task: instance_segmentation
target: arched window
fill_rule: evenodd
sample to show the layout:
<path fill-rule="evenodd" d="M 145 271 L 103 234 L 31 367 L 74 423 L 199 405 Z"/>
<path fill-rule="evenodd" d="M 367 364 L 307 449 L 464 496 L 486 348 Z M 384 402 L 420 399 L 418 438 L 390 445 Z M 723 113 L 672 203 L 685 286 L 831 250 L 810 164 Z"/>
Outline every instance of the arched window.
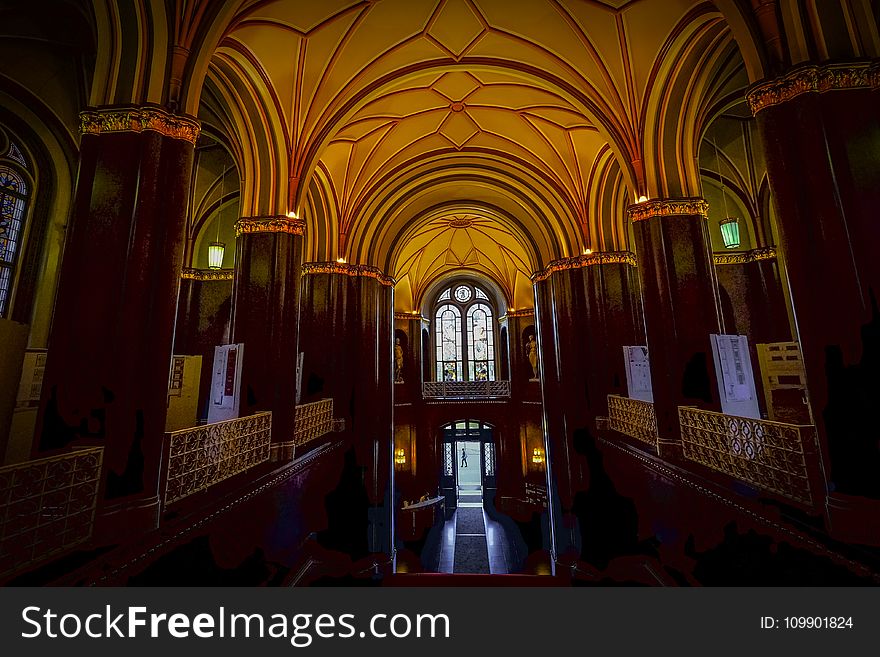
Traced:
<path fill-rule="evenodd" d="M 14 169 L 11 163 L 0 161 L 0 318 L 7 315 L 17 257 L 20 250 L 27 202 L 29 195 L 29 189 L 23 176 Z M 9 158 L 24 165 L 24 159 L 20 151 L 12 142 L 3 159 Z"/>
<path fill-rule="evenodd" d="M 434 329 L 436 356 L 436 376 L 438 381 L 479 381 L 496 380 L 495 329 L 495 314 L 489 296 L 480 288 L 468 282 L 461 282 L 443 290 L 437 298 L 437 306 L 434 315 Z"/>

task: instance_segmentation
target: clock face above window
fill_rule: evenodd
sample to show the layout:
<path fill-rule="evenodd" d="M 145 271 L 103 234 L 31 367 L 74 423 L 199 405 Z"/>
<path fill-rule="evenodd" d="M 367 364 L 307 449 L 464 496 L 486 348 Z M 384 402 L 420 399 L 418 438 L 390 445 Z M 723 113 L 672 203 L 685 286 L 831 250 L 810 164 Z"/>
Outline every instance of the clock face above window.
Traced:
<path fill-rule="evenodd" d="M 471 297 L 471 290 L 467 287 L 462 285 L 456 288 L 454 294 L 456 300 L 462 303 L 467 302 Z"/>

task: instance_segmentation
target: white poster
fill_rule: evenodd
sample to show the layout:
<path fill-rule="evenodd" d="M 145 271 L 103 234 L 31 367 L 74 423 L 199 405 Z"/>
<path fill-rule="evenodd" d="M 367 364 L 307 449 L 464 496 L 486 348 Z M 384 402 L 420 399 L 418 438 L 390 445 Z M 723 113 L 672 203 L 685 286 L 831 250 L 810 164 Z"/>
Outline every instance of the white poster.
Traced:
<path fill-rule="evenodd" d="M 629 398 L 653 402 L 653 392 L 651 379 L 650 364 L 647 346 L 623 346 L 626 369 L 628 393 Z"/>
<path fill-rule="evenodd" d="M 243 344 L 215 346 L 213 371 L 208 413 L 208 423 L 218 422 L 238 418 L 241 381 L 241 373 L 243 354 Z"/>
<path fill-rule="evenodd" d="M 711 334 L 711 339 L 719 392 L 723 412 L 730 415 L 760 419 L 760 413 L 750 359 L 747 337 L 740 335 L 727 335 Z"/>

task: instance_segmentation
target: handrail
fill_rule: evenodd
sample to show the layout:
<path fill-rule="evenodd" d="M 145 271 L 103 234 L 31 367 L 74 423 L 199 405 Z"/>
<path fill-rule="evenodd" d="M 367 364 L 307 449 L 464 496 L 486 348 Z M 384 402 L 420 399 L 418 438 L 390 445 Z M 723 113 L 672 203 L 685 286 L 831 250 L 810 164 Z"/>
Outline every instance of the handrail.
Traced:
<path fill-rule="evenodd" d="M 440 399 L 445 398 L 479 398 L 510 397 L 510 380 L 502 381 L 448 381 L 424 382 L 422 387 L 423 397 L 427 399 L 434 398 Z"/>
<path fill-rule="evenodd" d="M 95 511 L 99 492 L 104 447 L 91 447 L 53 456 L 10 465 L 0 468 L 0 575 L 5 575 L 51 556 L 56 556 L 90 540 L 93 531 Z"/>
<path fill-rule="evenodd" d="M 729 415 L 690 407 L 679 407 L 679 418 L 682 432 L 683 454 L 688 459 L 798 503 L 811 506 L 813 501 L 807 464 L 807 448 L 815 430 L 812 425 L 797 425 Z"/>
<path fill-rule="evenodd" d="M 614 395 L 608 395 L 609 421 L 609 427 L 613 430 L 641 441 L 655 448 L 657 447 L 658 439 L 656 415 L 653 403 Z"/>
<path fill-rule="evenodd" d="M 166 433 L 167 449 L 166 483 L 164 496 L 166 505 L 208 488 L 226 479 L 262 463 L 270 459 L 270 449 L 272 418 L 271 411 L 177 431 Z"/>
<path fill-rule="evenodd" d="M 301 446 L 329 433 L 334 430 L 334 420 L 333 416 L 334 404 L 332 397 L 318 401 L 296 406 L 295 423 L 295 433 L 294 446 Z"/>

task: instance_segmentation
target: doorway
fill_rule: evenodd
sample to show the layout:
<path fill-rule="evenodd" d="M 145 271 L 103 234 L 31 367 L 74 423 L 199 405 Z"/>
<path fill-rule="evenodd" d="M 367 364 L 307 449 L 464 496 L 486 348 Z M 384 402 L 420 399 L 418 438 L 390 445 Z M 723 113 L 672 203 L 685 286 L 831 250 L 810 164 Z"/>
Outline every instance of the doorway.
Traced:
<path fill-rule="evenodd" d="M 443 527 L 439 558 L 439 571 L 448 573 L 501 574 L 508 572 L 509 551 L 502 527 L 488 516 L 486 509 L 493 505 L 496 485 L 495 468 L 495 438 L 492 426 L 476 420 L 462 420 L 443 426 L 441 491 L 445 498 L 447 520 Z"/>
<path fill-rule="evenodd" d="M 495 447 L 493 426 L 474 420 L 462 420 L 444 426 L 442 430 L 442 445 L 443 455 L 440 482 L 441 493 L 445 498 L 445 504 L 448 516 L 461 504 L 472 506 L 482 506 L 484 502 L 494 500 L 495 486 Z"/>
<path fill-rule="evenodd" d="M 468 440 L 464 441 L 455 441 L 455 451 L 457 462 L 457 475 L 456 486 L 458 507 L 481 507 L 483 503 L 483 483 L 481 458 L 482 450 L 482 445 L 481 441 Z"/>

